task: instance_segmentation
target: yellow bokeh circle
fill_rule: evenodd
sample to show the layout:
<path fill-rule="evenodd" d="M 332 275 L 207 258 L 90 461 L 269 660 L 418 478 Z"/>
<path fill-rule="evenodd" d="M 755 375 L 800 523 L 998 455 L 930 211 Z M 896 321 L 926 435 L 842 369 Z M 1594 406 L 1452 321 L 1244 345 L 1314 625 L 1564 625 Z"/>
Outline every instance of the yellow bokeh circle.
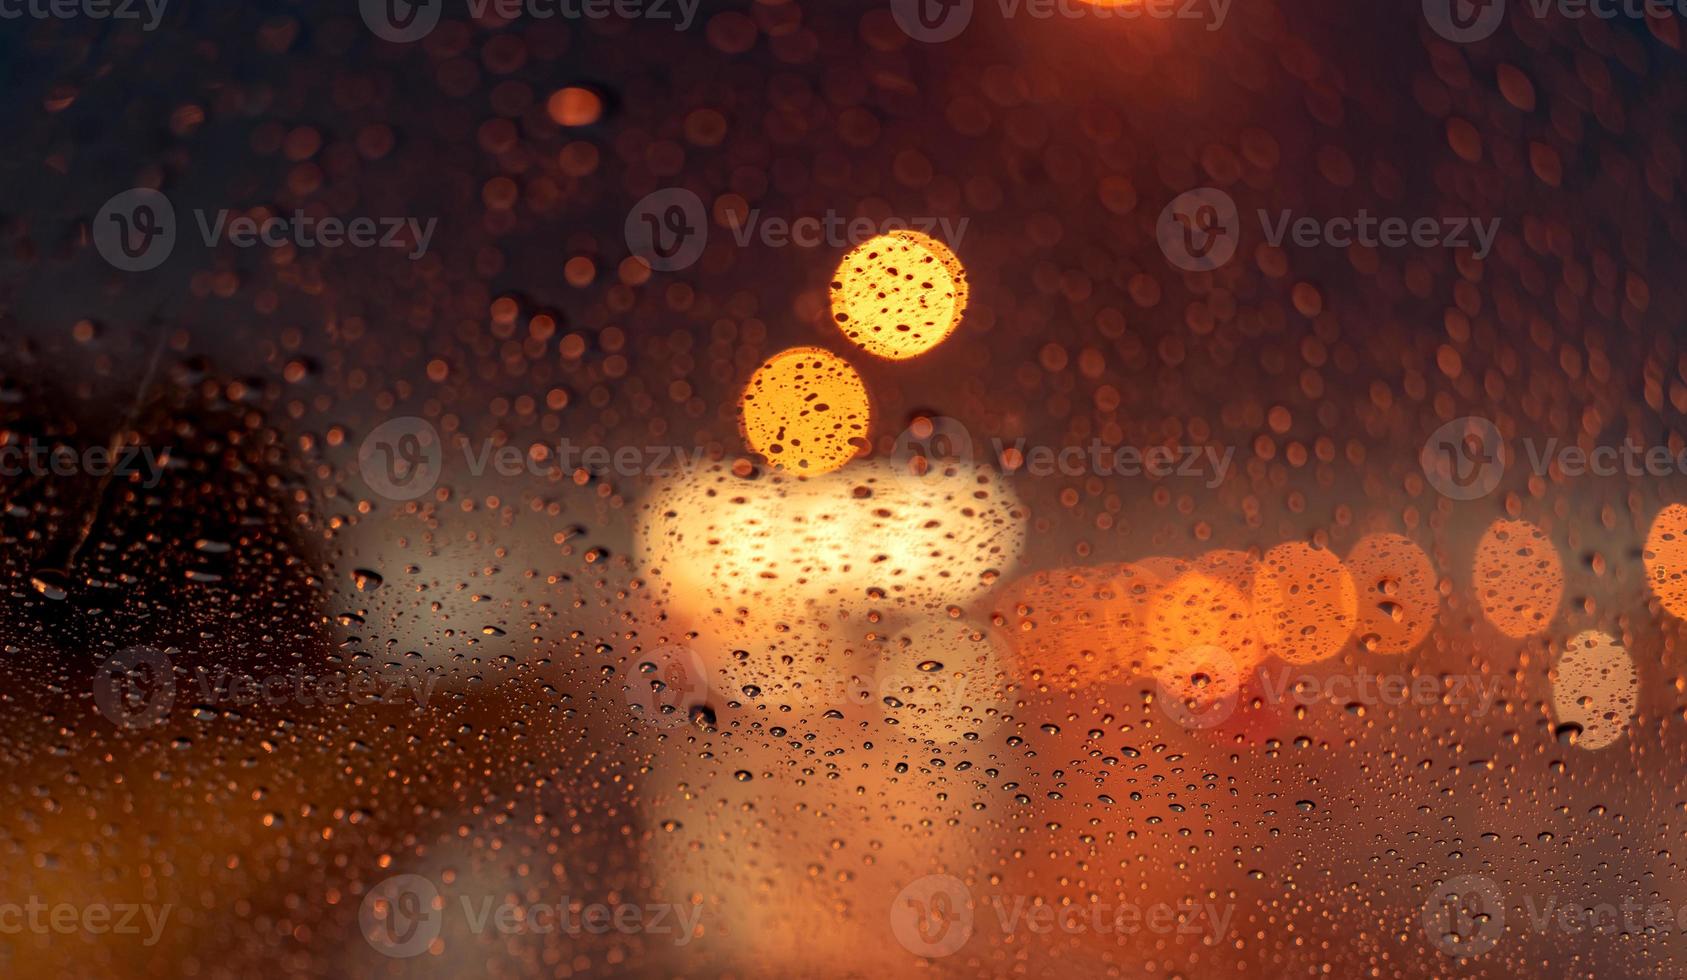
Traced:
<path fill-rule="evenodd" d="M 753 375 L 741 395 L 739 408 L 743 434 L 750 448 L 775 466 L 805 476 L 837 471 L 865 447 L 870 419 L 870 407 L 865 385 L 856 370 L 842 357 L 820 348 L 803 347 L 786 350 L 764 363 Z"/>
<path fill-rule="evenodd" d="M 945 245 L 922 233 L 899 229 L 873 238 L 847 253 L 836 270 L 831 286 L 831 307 L 834 321 L 849 340 L 875 356 L 896 360 L 908 359 L 929 351 L 953 333 L 964 315 L 967 299 L 965 271 L 957 257 Z"/>

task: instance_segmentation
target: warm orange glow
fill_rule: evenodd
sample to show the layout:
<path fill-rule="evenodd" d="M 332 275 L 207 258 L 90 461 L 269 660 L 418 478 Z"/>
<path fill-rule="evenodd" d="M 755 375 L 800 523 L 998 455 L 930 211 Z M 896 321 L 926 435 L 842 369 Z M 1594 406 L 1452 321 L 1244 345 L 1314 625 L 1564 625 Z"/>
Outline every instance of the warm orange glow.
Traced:
<path fill-rule="evenodd" d="M 1162 584 L 1159 576 L 1137 565 L 1113 564 L 1047 570 L 1028 575 L 1006 586 L 994 606 L 1002 620 L 1004 638 L 1012 648 L 1015 670 L 1028 681 L 1038 671 L 1050 682 L 1069 675 L 1086 683 L 1098 683 L 1134 675 L 1138 667 L 1142 635 L 1149 604 Z"/>
<path fill-rule="evenodd" d="M 1263 556 L 1253 584 L 1254 617 L 1268 653 L 1290 663 L 1303 664 L 1319 661 L 1335 655 L 1345 645 L 1357 622 L 1357 595 L 1353 578 L 1339 560 L 1327 550 L 1296 542 L 1275 546 Z"/>
<path fill-rule="evenodd" d="M 1561 601 L 1565 582 L 1561 560 L 1553 544 L 1539 528 L 1527 521 L 1494 521 L 1477 545 L 1473 573 L 1480 604 L 1487 618 L 1504 634 L 1513 638 L 1522 638 L 1543 631 L 1551 621 Z"/>
<path fill-rule="evenodd" d="M 1424 640 L 1433 625 L 1439 605 L 1436 575 L 1427 555 L 1412 541 L 1398 534 L 1378 533 L 1359 540 L 1344 562 L 1355 583 L 1359 600 L 1357 630 L 1362 648 L 1373 653 L 1396 654 L 1408 652 Z"/>
<path fill-rule="evenodd" d="M 845 359 L 819 348 L 806 347 L 787 350 L 767 361 L 751 378 L 742 395 L 739 406 L 744 435 L 751 449 L 775 466 L 803 475 L 819 475 L 839 469 L 864 447 L 870 419 L 870 408 L 865 385 L 855 370 Z"/>
<path fill-rule="evenodd" d="M 1155 593 L 1144 636 L 1143 658 L 1153 673 L 1168 714 L 1190 727 L 1203 727 L 1226 720 L 1246 681 L 1264 656 L 1249 595 L 1258 563 L 1251 555 L 1231 549 L 1210 552 L 1191 563 L 1165 558 L 1147 559 L 1142 565 L 1153 568 L 1169 583 Z"/>
<path fill-rule="evenodd" d="M 591 90 L 579 87 L 567 87 L 554 92 L 547 104 L 547 110 L 553 121 L 563 126 L 586 126 L 597 122 L 601 115 L 603 106 L 601 97 Z"/>
<path fill-rule="evenodd" d="M 1003 661 L 992 631 L 971 623 L 942 616 L 926 616 L 888 642 L 875 671 L 874 710 L 902 732 L 917 738 L 945 742 L 994 729 L 1000 718 L 1004 684 Z"/>
<path fill-rule="evenodd" d="M 1015 574 L 1025 537 L 1026 513 L 1011 488 L 992 474 L 928 484 L 900 478 L 896 463 L 864 459 L 832 474 L 800 479 L 780 474 L 739 475 L 727 464 L 713 464 L 662 480 L 638 509 L 633 551 L 648 594 L 676 633 L 697 632 L 687 641 L 731 691 L 753 683 L 772 701 L 810 711 L 864 702 L 848 693 L 848 678 L 859 673 L 870 685 L 878 643 L 868 642 L 875 615 L 948 619 L 948 610 L 981 600 L 1001 578 Z M 952 657 L 943 664 L 959 670 L 960 661 Z"/>
<path fill-rule="evenodd" d="M 1192 570 L 1180 574 L 1154 595 L 1142 644 L 1142 660 L 1158 674 L 1167 666 L 1183 663 L 1189 650 L 1209 646 L 1223 650 L 1238 675 L 1252 669 L 1264 655 L 1253 621 L 1253 607 L 1244 589 L 1253 577 L 1253 560 L 1240 552 L 1214 552 L 1198 561 Z"/>
<path fill-rule="evenodd" d="M 1649 585 L 1665 610 L 1678 618 L 1687 618 L 1687 505 L 1672 504 L 1659 513 L 1652 523 L 1644 548 L 1643 560 Z"/>
<path fill-rule="evenodd" d="M 873 355 L 895 360 L 913 358 L 937 346 L 955 330 L 963 316 L 967 300 L 965 272 L 957 257 L 943 244 L 919 232 L 900 230 L 870 239 L 847 254 L 838 267 L 831 285 L 831 306 L 834 319 L 847 338 Z"/>
<path fill-rule="evenodd" d="M 1154 672 L 1160 691 L 1159 696 L 1170 700 L 1173 706 L 1168 709 L 1174 718 L 1198 719 L 1202 714 L 1218 706 L 1220 702 L 1239 697 L 1247 671 L 1225 648 L 1214 645 L 1195 645 L 1178 651 L 1167 661 L 1157 666 Z M 1229 713 L 1225 712 L 1222 716 L 1215 716 L 1213 721 L 1222 721 Z"/>
<path fill-rule="evenodd" d="M 1589 630 L 1573 638 L 1552 671 L 1553 714 L 1559 725 L 1573 726 L 1574 744 L 1583 749 L 1598 749 L 1610 745 L 1623 735 L 1637 708 L 1638 678 L 1634 662 L 1617 640 L 1605 633 Z"/>

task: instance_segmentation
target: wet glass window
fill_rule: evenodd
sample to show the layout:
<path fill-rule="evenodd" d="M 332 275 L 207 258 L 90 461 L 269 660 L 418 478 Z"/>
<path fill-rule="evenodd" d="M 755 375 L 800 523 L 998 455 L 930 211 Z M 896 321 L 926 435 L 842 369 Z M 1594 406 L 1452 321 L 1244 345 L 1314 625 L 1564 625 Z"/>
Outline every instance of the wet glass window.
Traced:
<path fill-rule="evenodd" d="M 1675 0 L 839 0 L 0 0 L 0 953 L 4 977 L 475 977 L 1672 978 L 1687 975 L 1687 651 L 1687 314 L 1686 3 Z"/>

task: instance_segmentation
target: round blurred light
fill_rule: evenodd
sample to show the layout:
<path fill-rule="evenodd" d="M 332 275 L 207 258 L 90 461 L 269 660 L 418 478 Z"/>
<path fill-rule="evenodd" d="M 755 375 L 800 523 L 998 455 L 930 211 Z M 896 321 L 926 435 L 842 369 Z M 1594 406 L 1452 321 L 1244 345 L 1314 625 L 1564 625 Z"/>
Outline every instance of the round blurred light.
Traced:
<path fill-rule="evenodd" d="M 1268 653 L 1295 665 L 1325 660 L 1340 651 L 1353 631 L 1357 618 L 1357 593 L 1352 576 L 1331 552 L 1298 542 L 1277 545 L 1263 556 L 1253 582 L 1253 612 Z"/>
<path fill-rule="evenodd" d="M 1687 618 L 1687 505 L 1672 504 L 1661 511 L 1654 520 L 1645 543 L 1643 560 L 1649 585 L 1665 610 L 1678 618 Z"/>
<path fill-rule="evenodd" d="M 753 375 L 742 394 L 739 406 L 744 435 L 749 446 L 774 466 L 804 475 L 819 475 L 837 470 L 864 448 L 870 420 L 870 407 L 865 385 L 853 367 L 844 359 L 824 349 L 805 347 L 786 350 L 763 364 Z"/>
<path fill-rule="evenodd" d="M 1527 521 L 1495 521 L 1486 531 L 1477 546 L 1473 571 L 1480 605 L 1489 621 L 1504 634 L 1513 638 L 1523 638 L 1544 630 L 1550 623 L 1562 598 L 1565 580 L 1561 561 L 1553 544 L 1539 528 Z"/>
<path fill-rule="evenodd" d="M 1355 545 L 1344 563 L 1354 580 L 1359 600 L 1357 629 L 1363 649 L 1375 653 L 1396 654 L 1408 652 L 1424 640 L 1433 625 L 1439 605 L 1436 575 L 1427 555 L 1414 542 L 1398 534 L 1379 533 L 1366 536 Z"/>
<path fill-rule="evenodd" d="M 967 299 L 965 271 L 957 257 L 943 244 L 919 232 L 900 230 L 870 239 L 844 256 L 831 283 L 831 306 L 834 319 L 847 338 L 873 355 L 895 360 L 913 358 L 937 346 L 955 330 L 964 315 Z"/>
<path fill-rule="evenodd" d="M 1591 630 L 1579 634 L 1569 641 L 1552 674 L 1553 712 L 1559 726 L 1573 726 L 1574 742 L 1578 747 L 1591 750 L 1605 747 L 1620 739 L 1636 711 L 1639 681 L 1634 662 L 1616 639 L 1602 632 Z"/>
<path fill-rule="evenodd" d="M 1157 594 L 1148 617 L 1143 652 L 1146 664 L 1158 674 L 1169 668 L 1176 674 L 1186 662 L 1188 651 L 1199 648 L 1215 648 L 1224 652 L 1237 680 L 1262 660 L 1263 652 L 1257 636 L 1250 602 L 1245 592 L 1203 571 L 1192 571 L 1175 578 Z"/>
<path fill-rule="evenodd" d="M 1139 669 L 1143 630 L 1150 604 L 1162 584 L 1161 576 L 1135 564 L 1114 563 L 1044 570 L 1027 575 L 1006 586 L 993 605 L 1003 624 L 1004 638 L 1012 649 L 1015 673 L 1029 682 L 1038 671 L 1046 681 L 1066 676 L 1087 683 L 1101 683 Z"/>

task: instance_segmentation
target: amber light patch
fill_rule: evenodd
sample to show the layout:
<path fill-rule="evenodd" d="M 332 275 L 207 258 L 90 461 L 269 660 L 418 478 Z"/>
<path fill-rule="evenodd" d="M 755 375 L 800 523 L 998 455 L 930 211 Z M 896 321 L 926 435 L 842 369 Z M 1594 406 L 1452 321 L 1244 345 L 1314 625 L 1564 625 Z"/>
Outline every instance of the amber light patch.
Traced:
<path fill-rule="evenodd" d="M 943 244 L 919 232 L 900 230 L 870 239 L 847 254 L 838 267 L 831 285 L 831 309 L 836 323 L 848 339 L 873 355 L 895 360 L 913 358 L 937 346 L 956 329 L 964 315 L 967 299 L 965 271 L 957 257 Z"/>
<path fill-rule="evenodd" d="M 945 742 L 994 728 L 1001 715 L 1005 677 L 1002 656 L 992 632 L 974 623 L 928 616 L 896 636 L 888 645 L 875 670 L 876 707 L 888 722 L 916 738 Z"/>
<path fill-rule="evenodd" d="M 1636 712 L 1639 681 L 1634 662 L 1617 640 L 1605 633 L 1588 630 L 1571 639 L 1552 673 L 1553 712 L 1561 736 L 1584 750 L 1604 748 L 1621 738 Z"/>
<path fill-rule="evenodd" d="M 1340 651 L 1354 630 L 1357 620 L 1357 595 L 1353 577 L 1331 552 L 1298 542 L 1277 545 L 1263 556 L 1253 582 L 1254 619 L 1268 653 L 1294 665 L 1325 660 Z"/>
<path fill-rule="evenodd" d="M 979 602 L 1018 567 L 1028 516 L 1011 487 L 993 473 L 927 485 L 899 478 L 895 462 L 868 458 L 835 473 L 805 479 L 765 472 L 747 476 L 719 462 L 659 481 L 637 511 L 633 558 L 646 582 L 643 591 L 677 631 L 693 631 L 696 639 L 688 640 L 734 692 L 753 684 L 772 703 L 821 710 L 844 703 L 865 704 L 842 689 L 853 672 L 862 674 L 870 688 L 874 650 L 883 646 L 880 615 L 902 622 L 940 618 L 948 630 L 950 610 Z M 936 658 L 953 671 L 965 665 L 957 656 Z M 882 636 L 877 643 L 866 642 L 869 631 Z"/>
<path fill-rule="evenodd" d="M 1150 613 L 1141 653 L 1164 693 L 1189 709 L 1207 706 L 1235 696 L 1242 685 L 1242 679 L 1260 663 L 1260 643 L 1255 637 L 1246 594 L 1198 572 L 1189 572 L 1162 589 Z"/>
<path fill-rule="evenodd" d="M 1168 666 L 1184 664 L 1186 650 L 1211 647 L 1225 651 L 1225 659 L 1239 674 L 1252 669 L 1264 656 L 1253 619 L 1253 605 L 1247 594 L 1258 564 L 1241 552 L 1214 552 L 1198 560 L 1190 570 L 1172 579 L 1154 596 L 1142 642 L 1142 660 L 1158 674 Z"/>
<path fill-rule="evenodd" d="M 1399 534 L 1382 533 L 1366 536 L 1357 543 L 1345 560 L 1345 564 L 1354 581 L 1358 596 L 1357 630 L 1362 648 L 1371 653 L 1398 654 L 1412 650 L 1424 640 L 1433 625 L 1439 602 L 1436 575 L 1427 555 L 1417 544 Z"/>
<path fill-rule="evenodd" d="M 755 372 L 743 392 L 739 405 L 743 432 L 749 447 L 776 467 L 804 475 L 819 475 L 839 469 L 864 447 L 870 419 L 870 406 L 864 382 L 846 360 L 820 348 L 794 348 L 776 355 Z"/>
<path fill-rule="evenodd" d="M 1553 544 L 1537 526 L 1525 521 L 1496 521 L 1486 531 L 1477 546 L 1473 571 L 1480 605 L 1489 621 L 1504 634 L 1513 638 L 1523 638 L 1544 630 L 1554 616 L 1562 598 L 1565 580 L 1561 560 Z"/>
<path fill-rule="evenodd" d="M 602 98 L 589 89 L 578 87 L 567 87 L 554 92 L 547 104 L 547 110 L 553 121 L 563 126 L 586 126 L 597 122 L 601 116 L 603 108 Z"/>
<path fill-rule="evenodd" d="M 1140 638 L 1147 601 L 1159 581 L 1130 566 L 1116 564 L 1043 570 L 1016 580 L 1003 589 L 994 605 L 1004 638 L 1011 649 L 1017 675 L 1030 682 L 1038 673 L 1052 681 L 1071 674 L 1086 682 L 1099 682 L 1114 676 L 1120 668 L 1128 666 Z"/>
<path fill-rule="evenodd" d="M 1672 504 L 1659 513 L 1652 524 L 1644 547 L 1643 560 L 1649 585 L 1665 610 L 1677 618 L 1687 618 L 1687 505 Z"/>
<path fill-rule="evenodd" d="M 1239 664 L 1225 648 L 1209 645 L 1197 645 L 1179 650 L 1168 660 L 1155 667 L 1154 674 L 1161 696 L 1172 702 L 1167 709 L 1174 719 L 1188 722 L 1190 727 L 1203 727 L 1204 714 L 1214 723 L 1225 720 L 1241 692 L 1250 668 Z"/>

